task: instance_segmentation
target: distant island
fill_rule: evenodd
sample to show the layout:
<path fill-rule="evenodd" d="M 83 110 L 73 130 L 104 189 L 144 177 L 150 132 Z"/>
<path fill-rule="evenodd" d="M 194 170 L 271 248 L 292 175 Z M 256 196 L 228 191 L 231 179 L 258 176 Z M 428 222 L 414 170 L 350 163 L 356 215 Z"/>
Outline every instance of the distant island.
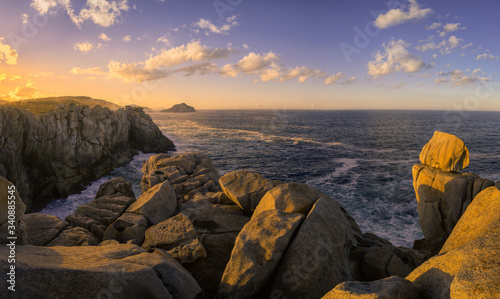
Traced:
<path fill-rule="evenodd" d="M 177 104 L 168 109 L 161 110 L 161 112 L 178 113 L 196 112 L 195 108 L 184 103 L 180 103 L 182 104 Z"/>

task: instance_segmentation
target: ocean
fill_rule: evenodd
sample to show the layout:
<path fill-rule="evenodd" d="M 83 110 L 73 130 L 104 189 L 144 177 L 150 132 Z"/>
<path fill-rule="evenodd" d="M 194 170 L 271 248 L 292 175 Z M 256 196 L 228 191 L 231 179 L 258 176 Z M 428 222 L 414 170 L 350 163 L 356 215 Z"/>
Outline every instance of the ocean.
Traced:
<path fill-rule="evenodd" d="M 149 113 L 162 132 L 176 144 L 178 153 L 199 151 L 209 155 L 221 175 L 234 170 L 244 169 L 258 172 L 269 179 L 310 184 L 337 201 L 354 217 L 363 232 L 371 232 L 389 240 L 395 245 L 411 247 L 414 240 L 423 238 L 419 225 L 411 169 L 418 161 L 419 152 L 436 130 L 453 134 L 462 139 L 470 151 L 470 166 L 465 170 L 495 181 L 500 180 L 500 112 L 480 112 L 452 113 L 441 111 L 305 111 L 284 109 L 280 110 L 208 110 L 191 113 L 174 114 L 155 112 Z M 142 161 L 152 155 L 140 153 L 129 165 L 115 169 L 110 175 L 100 179 L 89 186 L 81 193 L 51 202 L 42 212 L 63 218 L 74 212 L 77 206 L 92 200 L 100 184 L 115 176 L 122 176 L 133 183 L 135 192 L 139 196 Z"/>

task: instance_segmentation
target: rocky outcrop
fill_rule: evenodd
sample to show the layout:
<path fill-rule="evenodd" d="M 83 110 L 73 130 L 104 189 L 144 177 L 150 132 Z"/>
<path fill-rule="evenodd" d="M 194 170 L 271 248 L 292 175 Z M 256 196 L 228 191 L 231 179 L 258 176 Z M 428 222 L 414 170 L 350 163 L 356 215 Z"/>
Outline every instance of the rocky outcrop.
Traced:
<path fill-rule="evenodd" d="M 484 190 L 476 196 L 456 225 L 440 252 L 440 254 L 430 259 L 417 268 L 405 278 L 413 283 L 422 298 L 498 298 L 500 294 L 500 267 L 498 260 L 500 253 L 500 198 L 500 191 L 493 186 Z"/>
<path fill-rule="evenodd" d="M 94 246 L 98 244 L 99 240 L 89 231 L 81 227 L 72 227 L 74 228 L 69 228 L 63 231 L 57 235 L 58 236 L 44 246 L 47 247 L 60 246 L 72 247 L 77 246 Z"/>
<path fill-rule="evenodd" d="M 436 254 L 449 236 L 460 217 L 474 198 L 481 190 L 494 185 L 493 181 L 480 178 L 476 174 L 456 172 L 469 165 L 469 154 L 464 142 L 452 135 L 436 131 L 433 137 L 424 147 L 420 155 L 420 160 L 425 165 L 413 165 L 413 184 L 416 194 L 420 225 L 425 238 L 416 242 L 414 247 L 418 249 L 424 249 Z"/>
<path fill-rule="evenodd" d="M 134 244 L 141 246 L 143 242 L 145 237 L 145 233 L 148 228 L 148 220 L 143 215 L 139 215 L 134 213 L 124 213 L 111 225 L 108 227 L 104 233 L 103 240 L 115 240 L 120 243 Z"/>
<path fill-rule="evenodd" d="M 423 148 L 419 157 L 422 164 L 447 172 L 454 172 L 461 171 L 469 165 L 469 152 L 463 141 L 453 135 L 437 131 L 436 131 L 430 140 Z"/>
<path fill-rule="evenodd" d="M 162 298 L 202 298 L 201 290 L 192 276 L 173 260 L 164 257 L 155 253 L 149 253 L 137 246 L 124 244 L 111 246 L 65 247 L 52 247 L 20 246 L 15 249 L 20 261 L 16 265 L 16 293 L 25 298 Z M 0 297 L 9 299 L 9 291 L 6 286 L 6 280 L 2 279 L 0 283 Z M 3 259 L 0 263 L 0 269 L 2 273 L 8 273 L 9 264 Z M 0 256 L 8 256 L 8 247 L 2 246 L 0 250 Z"/>
<path fill-rule="evenodd" d="M 377 299 L 419 299 L 419 296 L 412 284 L 412 283 L 398 276 L 391 276 L 391 277 L 371 282 L 351 281 L 342 283 L 338 285 L 331 291 L 321 298 L 326 299 L 335 299 L 339 298 L 346 299 L 366 299 L 370 298 Z"/>
<path fill-rule="evenodd" d="M 91 109 L 85 106 L 76 106 L 72 104 L 44 114 L 34 114 L 30 112 L 10 107 L 0 107 L 0 168 L 7 178 L 15 184 L 29 211 L 39 209 L 49 200 L 66 196 L 81 189 L 82 185 L 108 173 L 117 166 L 127 163 L 138 150 L 149 152 L 163 152 L 175 149 L 171 141 L 163 135 L 147 115 L 139 109 L 131 108 L 114 111 L 98 106 Z"/>
<path fill-rule="evenodd" d="M 172 188 L 175 192 L 177 199 L 181 202 L 190 200 L 196 194 L 204 194 L 208 192 L 215 192 L 220 191 L 218 171 L 214 168 L 211 160 L 205 155 L 201 153 L 187 153 L 173 156 L 165 154 L 160 154 L 152 156 L 143 164 L 142 172 L 144 173 L 141 183 L 141 188 L 143 192 L 164 181 L 168 181 Z"/>
<path fill-rule="evenodd" d="M 161 112 L 178 113 L 183 113 L 196 112 L 195 108 L 184 103 L 180 103 L 182 104 L 176 104 L 171 107 L 172 108 L 161 110 Z"/>

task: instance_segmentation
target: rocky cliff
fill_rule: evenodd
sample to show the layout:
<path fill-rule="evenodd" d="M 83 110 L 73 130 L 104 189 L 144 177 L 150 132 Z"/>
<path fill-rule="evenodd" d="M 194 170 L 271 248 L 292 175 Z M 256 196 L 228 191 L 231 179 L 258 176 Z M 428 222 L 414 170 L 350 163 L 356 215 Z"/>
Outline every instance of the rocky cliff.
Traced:
<path fill-rule="evenodd" d="M 126 163 L 140 150 L 146 152 L 163 152 L 175 149 L 174 144 L 164 136 L 148 115 L 139 108 L 128 107 L 114 111 L 98 106 L 92 108 L 72 104 L 44 114 L 36 114 L 20 109 L 9 107 L 0 107 L 0 176 L 4 176 L 15 184 L 29 211 L 52 199 L 63 197 L 80 189 L 82 185 L 106 174 L 116 167 Z"/>

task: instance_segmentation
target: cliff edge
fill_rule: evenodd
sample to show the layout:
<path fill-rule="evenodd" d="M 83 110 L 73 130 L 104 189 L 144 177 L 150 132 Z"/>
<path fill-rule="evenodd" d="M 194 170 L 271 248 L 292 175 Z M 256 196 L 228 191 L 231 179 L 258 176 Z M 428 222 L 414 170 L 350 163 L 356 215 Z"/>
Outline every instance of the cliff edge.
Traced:
<path fill-rule="evenodd" d="M 164 136 L 148 115 L 139 108 L 127 107 L 114 111 L 98 106 L 92 108 L 71 104 L 47 113 L 37 114 L 24 110 L 11 107 L 0 107 L 0 174 L 15 184 L 27 207 L 27 211 L 39 209 L 49 200 L 66 196 L 81 189 L 83 184 L 94 180 L 108 173 L 116 167 L 128 163 L 138 150 L 146 152 L 163 152 L 175 149 L 174 143 Z"/>

